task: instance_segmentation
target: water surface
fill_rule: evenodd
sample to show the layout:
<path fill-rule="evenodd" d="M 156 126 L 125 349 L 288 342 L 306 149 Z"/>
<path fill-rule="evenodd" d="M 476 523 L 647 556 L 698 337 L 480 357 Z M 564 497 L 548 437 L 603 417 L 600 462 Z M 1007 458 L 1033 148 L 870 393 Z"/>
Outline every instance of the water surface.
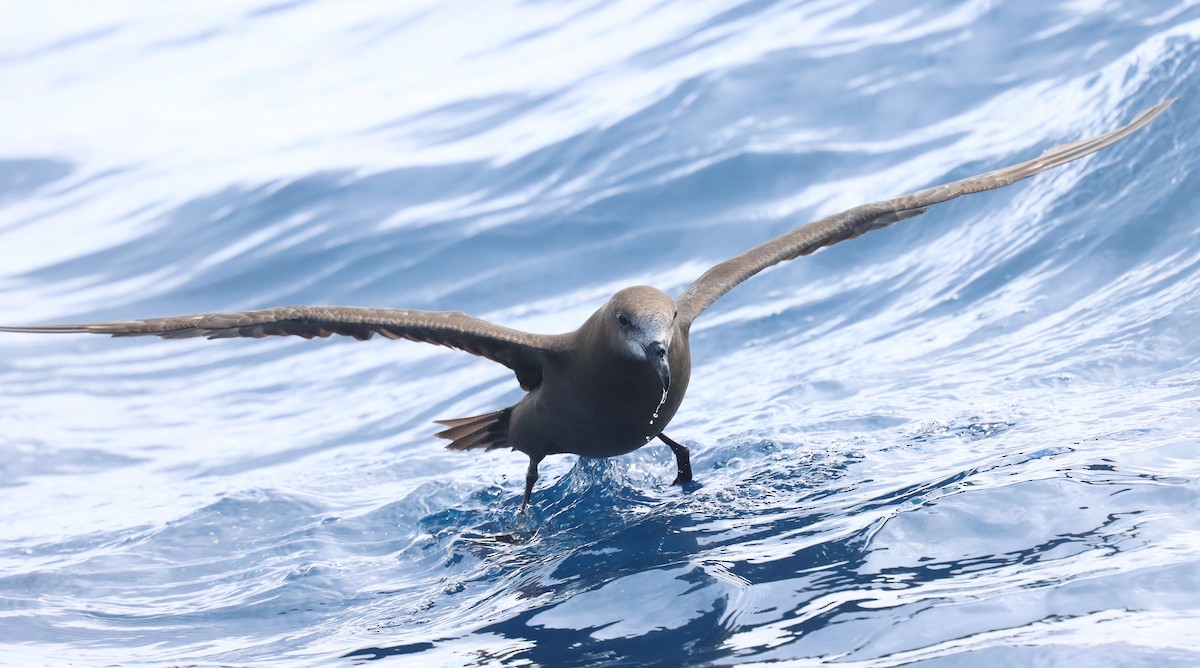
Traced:
<path fill-rule="evenodd" d="M 446 452 L 430 420 L 489 412 L 521 396 L 507 368 L 437 347 L 390 341 L 171 341 L 5 335 L 0 359 L 0 662 L 16 665 L 774 665 L 1193 665 L 1200 661 L 1200 207 L 1200 7 L 1195 3 L 929 1 L 916 8 L 880 0 L 769 2 L 211 2 L 191 7 L 132 0 L 91 6 L 26 3 L 8 8 L 0 43 L 0 321 L 13 324 L 123 319 L 301 303 L 459 310 L 544 333 L 572 330 L 617 288 L 647 282 L 675 294 L 711 264 L 821 215 L 1022 160 L 1052 145 L 1105 131 L 1169 96 L 1179 101 L 1144 132 L 1092 158 L 1009 188 L 953 201 L 912 220 L 766 272 L 731 293 L 696 322 L 691 392 L 667 433 L 691 446 L 698 485 L 679 490 L 669 449 L 657 445 L 611 462 L 548 458 L 528 518 L 517 515 L 526 462 L 521 455 Z"/>

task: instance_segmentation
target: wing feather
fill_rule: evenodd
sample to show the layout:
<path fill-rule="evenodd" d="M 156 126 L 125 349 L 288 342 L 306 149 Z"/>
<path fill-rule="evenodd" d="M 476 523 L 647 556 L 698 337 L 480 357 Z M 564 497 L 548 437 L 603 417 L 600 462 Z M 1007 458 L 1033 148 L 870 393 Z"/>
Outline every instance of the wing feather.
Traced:
<path fill-rule="evenodd" d="M 964 195 L 1003 187 L 1083 157 L 1124 139 L 1150 122 L 1174 102 L 1173 98 L 1143 112 L 1127 125 L 1100 136 L 1051 148 L 1035 159 L 975 176 L 925 189 L 893 199 L 859 206 L 800 227 L 711 268 L 685 289 L 677 300 L 679 322 L 687 325 L 714 302 L 740 283 L 775 264 L 809 254 L 819 249 L 924 213 L 931 206 Z"/>
<path fill-rule="evenodd" d="M 563 336 L 533 334 L 497 325 L 458 311 L 433 311 L 327 306 L 291 306 L 252 311 L 181 316 L 120 322 L 22 327 L 0 327 L 0 331 L 28 333 L 85 333 L 108 334 L 115 337 L 156 336 L 166 339 L 202 337 L 213 339 L 244 337 L 299 336 L 308 339 L 338 335 L 367 340 L 378 334 L 389 339 L 405 339 L 445 346 L 475 354 L 505 365 L 514 371 L 522 387 L 529 390 L 541 383 L 542 367 L 548 356 L 558 352 L 564 343 Z"/>

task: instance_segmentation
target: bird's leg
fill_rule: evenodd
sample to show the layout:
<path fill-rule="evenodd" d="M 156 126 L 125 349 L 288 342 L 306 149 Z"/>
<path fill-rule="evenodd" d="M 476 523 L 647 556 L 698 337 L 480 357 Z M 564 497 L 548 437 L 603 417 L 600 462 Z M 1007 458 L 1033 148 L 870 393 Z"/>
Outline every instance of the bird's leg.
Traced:
<path fill-rule="evenodd" d="M 672 484 L 679 485 L 692 482 L 693 476 L 691 467 L 689 451 L 687 447 L 671 439 L 664 434 L 660 432 L 657 437 L 670 447 L 677 460 L 677 476 Z"/>
<path fill-rule="evenodd" d="M 521 513 L 525 511 L 530 502 L 533 486 L 539 477 L 538 470 L 538 466 L 544 457 L 540 456 L 534 457 L 531 454 L 529 466 L 527 470 L 524 494 L 523 503 L 521 507 Z"/>

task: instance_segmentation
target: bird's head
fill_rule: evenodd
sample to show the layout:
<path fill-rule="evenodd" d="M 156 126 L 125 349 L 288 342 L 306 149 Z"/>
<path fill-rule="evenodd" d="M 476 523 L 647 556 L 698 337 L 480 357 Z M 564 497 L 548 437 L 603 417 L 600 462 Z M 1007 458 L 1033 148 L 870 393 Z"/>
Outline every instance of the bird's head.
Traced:
<path fill-rule="evenodd" d="M 668 356 L 673 337 L 676 306 L 672 298 L 658 289 L 647 286 L 638 286 L 620 290 L 609 301 L 603 311 L 605 326 L 613 334 L 611 340 L 619 342 L 618 348 L 621 353 L 650 364 L 660 378 L 664 392 L 669 389 L 671 380 Z"/>

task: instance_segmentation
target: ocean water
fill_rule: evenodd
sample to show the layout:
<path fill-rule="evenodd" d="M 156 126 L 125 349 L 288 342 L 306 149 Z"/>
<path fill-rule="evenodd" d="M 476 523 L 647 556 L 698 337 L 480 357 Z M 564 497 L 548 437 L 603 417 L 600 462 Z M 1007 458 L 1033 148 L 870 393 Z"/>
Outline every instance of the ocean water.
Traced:
<path fill-rule="evenodd" d="M 1002 190 L 958 199 L 897 225 L 767 271 L 731 292 L 696 322 L 690 394 L 667 433 L 692 447 L 697 484 L 674 488 L 671 452 L 659 444 L 615 460 L 546 459 L 528 516 L 518 514 L 526 457 L 446 451 L 431 420 L 496 410 L 521 396 L 507 368 L 445 348 L 382 340 L 184 340 L 0 334 L 0 664 L 15 665 L 1009 666 L 1200 664 L 1200 27 L 1200 2 L 1095 0 L 578 1 L 123 2 L 6 2 L 0 35 L 0 324 L 73 323 L 313 303 L 460 310 L 529 331 L 570 331 L 619 287 L 646 282 L 675 294 L 711 264 L 821 215 L 1023 160 L 1050 146 L 1108 130 L 1167 97 L 1179 101 L 1143 132 L 1091 158 Z"/>

